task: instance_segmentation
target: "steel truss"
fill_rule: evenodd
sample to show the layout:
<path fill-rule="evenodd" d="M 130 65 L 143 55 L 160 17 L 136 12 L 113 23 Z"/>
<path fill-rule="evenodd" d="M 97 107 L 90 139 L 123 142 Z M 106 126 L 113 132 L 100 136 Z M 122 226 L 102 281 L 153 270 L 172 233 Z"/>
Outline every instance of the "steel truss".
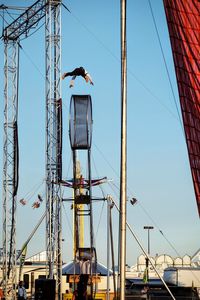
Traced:
<path fill-rule="evenodd" d="M 62 178 L 61 147 L 62 134 L 61 130 L 61 90 L 60 86 L 61 70 L 61 0 L 53 0 L 49 2 L 46 13 L 45 31 L 46 37 L 46 178 L 47 182 L 46 187 L 46 208 L 47 212 L 46 225 L 46 239 L 48 267 L 48 276 L 51 280 L 55 274 L 55 265 L 57 266 L 56 270 L 58 298 L 61 299 L 61 282 L 62 270 L 61 247 L 61 188 L 59 184 L 57 184 Z"/>
<path fill-rule="evenodd" d="M 16 292 L 14 288 L 16 285 L 16 200 L 18 181 L 18 157 L 17 136 L 18 94 L 18 58 L 19 52 L 18 41 L 6 40 L 4 42 L 4 106 L 4 133 L 3 156 L 3 276 L 2 280 L 3 288 L 6 298 L 7 299 L 16 299 Z"/>
<path fill-rule="evenodd" d="M 4 38 L 11 40 L 15 40 L 19 39 L 20 36 L 24 34 L 27 36 L 30 30 L 34 28 L 34 26 L 37 26 L 38 22 L 45 16 L 46 8 L 47 3 L 48 5 L 48 0 L 38 0 L 16 19 L 4 29 L 4 33 L 3 34 Z"/>
<path fill-rule="evenodd" d="M 47 177 L 46 184 L 47 193 L 46 202 L 47 209 L 46 235 L 48 262 L 48 277 L 52 279 L 55 269 L 56 269 L 57 281 L 58 300 L 61 300 L 61 278 L 62 274 L 61 245 L 61 207 L 60 186 L 53 184 L 61 177 L 61 140 L 61 99 L 60 90 L 61 38 L 60 34 L 61 16 L 61 0 L 38 0 L 14 21 L 4 29 L 2 37 L 4 41 L 4 55 L 5 59 L 4 66 L 4 97 L 5 101 L 4 116 L 4 135 L 3 158 L 3 278 L 2 282 L 6 300 L 9 299 L 16 299 L 16 206 L 16 202 L 18 179 L 18 155 L 17 132 L 18 92 L 19 50 L 19 37 L 25 33 L 26 38 L 31 29 L 35 28 L 39 21 L 46 15 L 46 117 L 46 173 Z M 53 267 L 56 263 L 57 268 Z"/>

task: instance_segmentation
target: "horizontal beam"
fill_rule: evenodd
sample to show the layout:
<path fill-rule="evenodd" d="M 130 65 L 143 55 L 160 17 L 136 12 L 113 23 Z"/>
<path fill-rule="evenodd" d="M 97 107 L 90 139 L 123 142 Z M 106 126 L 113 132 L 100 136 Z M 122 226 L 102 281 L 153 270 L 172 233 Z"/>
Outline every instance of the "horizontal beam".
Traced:
<path fill-rule="evenodd" d="M 39 0 L 36 2 L 31 6 L 16 19 L 9 25 L 4 29 L 3 34 L 3 39 L 6 40 L 15 40 L 19 38 L 22 34 L 26 34 L 27 35 L 30 29 L 40 21 L 45 15 L 45 8 L 48 2 L 45 0 Z"/>
<path fill-rule="evenodd" d="M 23 10 L 23 11 L 27 9 L 27 7 L 12 6 L 8 6 L 3 4 L 0 5 L 0 10 L 10 10 L 8 9 L 13 10 Z"/>
<path fill-rule="evenodd" d="M 99 198 L 91 198 L 91 201 L 104 201 L 108 199 L 106 198 L 101 198 L 97 197 Z M 65 201 L 73 202 L 74 200 L 74 198 L 62 198 L 63 203 Z"/>

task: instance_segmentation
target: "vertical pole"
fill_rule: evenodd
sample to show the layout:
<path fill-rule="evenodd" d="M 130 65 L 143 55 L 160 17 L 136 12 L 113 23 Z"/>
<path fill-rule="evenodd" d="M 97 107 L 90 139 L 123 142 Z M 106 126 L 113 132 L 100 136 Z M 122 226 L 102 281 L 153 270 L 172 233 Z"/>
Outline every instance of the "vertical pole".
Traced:
<path fill-rule="evenodd" d="M 91 150 L 90 148 L 87 150 L 88 154 L 88 176 L 89 186 L 90 204 L 90 239 L 90 244 L 91 254 L 91 258 L 90 262 L 92 266 L 92 264 L 93 257 L 94 251 L 94 242 L 93 225 L 93 219 L 92 202 L 92 197 L 91 180 Z M 91 297 L 93 300 L 93 291 L 94 289 L 92 280 L 91 279 L 90 289 Z M 90 269 L 90 274 L 91 278 L 92 278 L 93 272 L 92 267 Z M 96 257 L 95 255 L 95 259 L 96 261 Z M 95 272 L 96 274 L 96 269 Z M 96 252 L 95 253 L 96 255 Z"/>
<path fill-rule="evenodd" d="M 147 275 L 147 282 L 149 282 L 149 260 L 147 256 L 146 261 Z M 149 240 L 150 242 L 149 238 L 150 234 L 150 230 L 148 227 L 148 256 L 150 253 L 150 247 Z"/>
<path fill-rule="evenodd" d="M 110 298 L 109 294 L 110 286 L 110 271 L 109 273 L 110 267 L 110 214 L 111 216 L 110 208 L 111 210 L 110 205 L 111 207 L 110 201 L 110 197 L 108 197 L 107 200 L 107 295 L 106 299 L 109 300 Z"/>
<path fill-rule="evenodd" d="M 77 208 L 79 212 L 78 228 L 79 228 L 79 240 L 78 244 L 80 248 L 83 248 L 84 246 L 84 217 L 82 213 L 79 213 L 82 212 L 84 209 L 84 204 L 79 204 L 78 203 Z M 83 193 L 82 182 L 81 168 L 80 163 L 78 160 L 76 163 L 76 170 L 77 168 L 76 175 L 76 180 L 79 186 L 78 189 L 78 194 L 81 195 Z"/>
<path fill-rule="evenodd" d="M 93 249 L 94 245 L 94 235 L 93 224 L 93 220 L 92 203 L 92 197 L 91 180 L 91 151 L 92 150 L 88 149 L 88 173 L 89 187 L 90 203 L 90 248 Z"/>
<path fill-rule="evenodd" d="M 78 248 L 80 247 L 79 242 L 79 229 L 80 231 L 79 225 L 78 206 L 79 205 L 75 204 L 75 199 L 79 192 L 79 191 L 77 187 L 78 177 L 79 170 L 77 156 L 77 150 L 73 149 L 73 181 L 75 186 L 74 191 L 74 196 L 73 194 L 74 199 L 73 212 L 73 247 L 74 261 L 75 261 Z"/>
<path fill-rule="evenodd" d="M 125 276 L 126 254 L 126 188 L 127 158 L 126 160 L 127 152 L 127 90 L 126 92 L 127 84 L 127 72 L 126 49 L 126 0 L 121 0 L 121 168 L 120 173 L 121 171 L 120 178 L 120 249 L 119 253 L 120 257 L 119 262 L 120 260 L 120 300 L 125 300 Z"/>
<path fill-rule="evenodd" d="M 113 276 L 113 280 L 114 294 L 114 298 L 118 299 L 117 298 L 117 297 L 116 280 L 115 267 L 114 252 L 114 245 L 113 240 L 112 223 L 112 218 L 111 209 L 112 209 L 114 205 L 113 200 L 114 199 L 110 198 L 111 202 L 110 209 L 110 226 L 109 224 L 110 230 L 110 236 L 111 246 L 112 260 L 112 264 Z"/>
<path fill-rule="evenodd" d="M 144 229 L 147 229 L 148 238 L 148 242 L 147 246 L 148 250 L 148 256 L 150 256 L 150 230 L 155 228 L 152 226 L 144 226 Z M 149 280 L 149 259 L 150 258 L 146 257 L 146 271 L 147 277 L 146 275 L 147 279 L 147 283 Z"/>

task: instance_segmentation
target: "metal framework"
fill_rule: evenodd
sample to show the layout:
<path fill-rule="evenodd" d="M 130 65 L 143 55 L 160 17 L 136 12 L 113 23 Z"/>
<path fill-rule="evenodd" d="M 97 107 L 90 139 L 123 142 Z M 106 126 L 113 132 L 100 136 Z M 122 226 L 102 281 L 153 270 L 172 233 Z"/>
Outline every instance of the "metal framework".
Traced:
<path fill-rule="evenodd" d="M 61 300 L 61 206 L 60 187 L 53 182 L 58 181 L 61 175 L 61 117 L 60 73 L 61 55 L 61 38 L 60 34 L 61 22 L 61 0 L 38 0 L 8 26 L 4 29 L 2 37 L 4 41 L 4 76 L 5 80 L 4 87 L 4 97 L 5 101 L 4 116 L 4 135 L 3 158 L 3 278 L 2 283 L 5 296 L 6 299 L 16 299 L 16 204 L 16 200 L 18 180 L 18 154 L 17 131 L 18 92 L 19 52 L 19 39 L 21 35 L 27 36 L 30 30 L 35 28 L 41 19 L 46 16 L 46 108 L 46 173 L 47 179 L 46 183 L 47 191 L 46 205 L 47 209 L 46 236 L 48 260 L 48 277 L 53 278 L 54 266 L 56 264 L 57 285 L 58 299 Z"/>
<path fill-rule="evenodd" d="M 61 189 L 59 184 L 57 184 L 62 178 L 61 147 L 61 134 L 62 136 L 61 127 L 61 90 L 60 86 L 61 68 L 61 0 L 51 0 L 47 8 L 45 25 L 46 43 L 46 178 L 47 182 L 46 187 L 46 208 L 47 212 L 46 225 L 46 239 L 48 267 L 48 277 L 53 280 L 55 263 L 57 267 L 57 289 L 60 300 L 61 298 L 61 281 L 62 271 L 61 248 Z"/>
<path fill-rule="evenodd" d="M 34 26 L 37 26 L 38 22 L 45 16 L 46 8 L 47 3 L 48 5 L 48 0 L 38 0 L 16 19 L 9 25 L 4 29 L 3 37 L 8 40 L 15 40 L 19 39 L 20 36 L 24 34 L 27 36 L 30 30 L 34 28 Z"/>
<path fill-rule="evenodd" d="M 4 99 L 5 103 L 4 112 L 4 133 L 3 156 L 3 276 L 2 281 L 4 292 L 6 296 L 6 300 L 9 290 L 11 299 L 16 299 L 16 294 L 13 288 L 16 283 L 16 200 L 18 181 L 18 158 L 17 136 L 18 94 L 18 61 L 19 49 L 17 40 L 12 40 L 4 39 Z"/>
<path fill-rule="evenodd" d="M 92 103 L 90 95 L 72 95 L 70 105 L 70 115 L 69 130 L 70 140 L 73 156 L 73 178 L 74 200 L 74 271 L 75 275 L 77 270 L 80 277 L 77 288 L 79 294 L 79 285 L 85 287 L 90 286 L 90 295 L 92 300 L 96 290 L 96 285 L 94 289 L 93 279 L 96 275 L 97 261 L 96 251 L 94 247 L 93 217 L 92 202 L 92 193 L 91 170 L 91 151 L 92 129 Z M 88 183 L 86 187 L 84 184 L 84 179 L 80 175 L 77 167 L 78 163 L 77 158 L 79 151 L 84 151 L 87 158 L 87 163 Z M 88 247 L 83 246 L 81 239 L 82 232 L 81 221 L 83 218 L 88 219 L 89 225 L 89 236 Z M 89 268 L 84 269 L 87 264 Z M 90 274 L 90 284 L 88 280 Z"/>

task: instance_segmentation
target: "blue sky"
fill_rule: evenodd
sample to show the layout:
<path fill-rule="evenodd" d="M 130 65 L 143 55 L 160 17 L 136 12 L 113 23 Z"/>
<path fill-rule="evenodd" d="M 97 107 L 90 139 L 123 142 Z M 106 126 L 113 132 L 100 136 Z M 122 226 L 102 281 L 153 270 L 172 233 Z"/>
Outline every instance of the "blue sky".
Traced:
<path fill-rule="evenodd" d="M 199 233 L 199 220 L 184 136 L 177 112 L 155 29 L 148 0 L 128 0 L 127 5 L 127 65 L 128 69 L 127 82 L 127 98 L 128 112 L 127 131 L 128 143 L 127 147 L 128 159 L 127 179 L 128 189 L 128 200 L 135 196 L 139 201 L 134 207 L 127 201 L 127 219 L 143 245 L 147 248 L 147 232 L 143 229 L 143 225 L 153 225 L 154 229 L 151 233 L 151 255 L 167 253 L 175 257 L 179 255 L 193 255 L 199 247 L 197 238 Z M 120 82 L 120 1 L 92 0 L 63 0 L 64 4 L 70 9 L 70 13 L 62 7 L 62 72 L 69 71 L 79 66 L 85 67 L 90 73 L 94 82 L 94 86 L 87 85 L 81 78 L 77 78 L 73 90 L 69 88 L 69 79 L 62 81 L 63 117 L 63 179 L 70 178 L 72 173 L 71 149 L 69 143 L 68 131 L 69 105 L 71 94 L 91 94 L 93 105 L 92 173 L 94 177 L 106 176 L 114 181 L 101 187 L 105 195 L 111 194 L 118 203 L 119 195 L 120 146 L 121 80 Z M 44 196 L 45 160 L 45 51 L 44 25 L 36 33 L 21 42 L 22 49 L 20 54 L 19 107 L 20 176 L 18 200 L 24 197 L 28 199 L 28 204 L 23 208 L 18 202 L 17 213 L 17 245 L 19 249 L 45 210 L 44 202 L 38 210 L 31 207 L 39 192 Z M 178 99 L 177 88 L 172 57 L 162 0 L 155 0 L 151 3 L 170 75 L 177 103 Z M 98 259 L 102 262 L 106 262 L 106 241 L 106 202 L 94 203 L 94 229 Z M 63 255 L 65 261 L 71 258 L 72 232 L 70 203 L 65 203 L 63 213 Z M 45 249 L 45 226 L 43 225 L 33 239 L 28 250 L 28 256 Z M 127 230 L 127 263 L 133 266 L 141 250 Z M 0 149 L 3 149 L 3 112 L 4 105 L 3 86 L 3 41 L 0 45 L 1 56 L 0 65 L 1 70 L 0 83 L 1 100 L 0 105 L 1 132 Z M 35 1 L 5 0 L 0 4 L 26 6 Z M 113 227 L 116 242 L 118 234 L 118 212 L 113 209 Z M 102 196 L 100 188 L 95 188 L 92 194 Z M 71 190 L 63 190 L 64 196 L 71 196 Z M 2 170 L 3 150 L 1 150 L 0 165 Z M 12 21 L 7 14 L 5 19 Z M 86 165 L 82 162 L 83 171 Z M 2 195 L 2 182 L 0 189 Z"/>

